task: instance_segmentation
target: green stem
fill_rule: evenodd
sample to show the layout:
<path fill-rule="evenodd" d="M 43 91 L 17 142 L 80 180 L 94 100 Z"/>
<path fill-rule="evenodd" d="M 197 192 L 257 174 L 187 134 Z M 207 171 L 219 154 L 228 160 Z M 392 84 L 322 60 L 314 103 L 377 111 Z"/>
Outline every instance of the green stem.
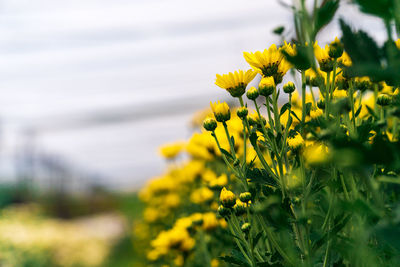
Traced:
<path fill-rule="evenodd" d="M 273 106 L 273 110 L 275 121 L 275 125 L 276 131 L 277 133 L 281 133 L 282 129 L 281 128 L 279 116 L 279 112 L 277 102 L 278 101 L 277 96 L 277 88 L 274 89 L 272 97 L 273 96 L 272 100 Z"/>
<path fill-rule="evenodd" d="M 230 146 L 231 152 L 233 156 L 233 158 L 236 160 L 237 159 L 235 150 L 234 145 L 231 139 L 231 138 L 226 122 L 223 122 L 223 124 L 227 138 Z"/>
<path fill-rule="evenodd" d="M 252 261 L 248 256 L 241 244 L 239 240 L 235 237 L 234 237 L 235 241 L 241 252 L 245 258 L 249 263 L 251 265 L 252 265 Z M 232 234 L 235 236 L 237 236 L 238 232 L 234 230 L 232 226 L 233 222 L 230 220 L 228 220 L 228 226 Z"/>
<path fill-rule="evenodd" d="M 271 229 L 267 226 L 262 218 L 259 218 L 259 214 L 258 216 L 258 220 L 261 224 L 267 236 L 267 237 L 271 242 L 273 246 L 287 263 L 292 266 L 295 266 L 294 262 L 290 258 L 280 246 L 276 240 Z"/>
<path fill-rule="evenodd" d="M 222 149 L 220 145 L 219 141 L 215 133 L 215 131 L 212 131 L 212 135 L 214 138 L 216 142 L 218 148 L 221 154 L 224 161 L 229 168 L 233 171 L 236 176 L 240 176 L 239 175 L 234 167 L 230 164 L 225 155 L 222 151 Z"/>
<path fill-rule="evenodd" d="M 327 72 L 327 78 L 325 90 L 325 113 L 327 121 L 329 119 L 330 99 L 330 72 Z"/>
<path fill-rule="evenodd" d="M 351 108 L 352 116 L 353 132 L 356 133 L 356 120 L 355 116 L 354 101 L 354 91 L 352 82 L 350 79 L 349 91 L 349 95 Z"/>
<path fill-rule="evenodd" d="M 303 71 L 301 72 L 302 82 L 302 125 L 304 126 L 306 115 L 306 80 L 305 71 Z"/>

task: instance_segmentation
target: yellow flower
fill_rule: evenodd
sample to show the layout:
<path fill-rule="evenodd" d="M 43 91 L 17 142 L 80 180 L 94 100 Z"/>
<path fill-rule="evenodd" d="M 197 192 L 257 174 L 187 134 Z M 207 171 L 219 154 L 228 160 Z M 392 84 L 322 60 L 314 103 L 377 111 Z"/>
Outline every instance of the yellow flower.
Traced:
<path fill-rule="evenodd" d="M 165 207 L 171 208 L 175 208 L 179 206 L 180 204 L 180 199 L 179 195 L 175 193 L 171 193 L 171 194 L 166 195 L 163 200 L 163 205 L 164 203 Z"/>
<path fill-rule="evenodd" d="M 316 166 L 324 164 L 328 162 L 330 158 L 330 153 L 329 148 L 325 145 L 321 143 L 315 143 L 308 146 L 306 147 L 303 153 L 303 157 L 305 158 L 307 164 L 311 166 Z"/>
<path fill-rule="evenodd" d="M 228 179 L 226 174 L 222 174 L 222 175 L 213 180 L 212 179 L 209 183 L 209 186 L 214 189 L 215 188 L 221 188 L 227 184 L 228 183 Z"/>
<path fill-rule="evenodd" d="M 220 196 L 220 200 L 223 206 L 227 208 L 229 208 L 233 207 L 236 203 L 236 197 L 234 193 L 228 190 L 224 187 L 221 191 Z"/>
<path fill-rule="evenodd" d="M 400 39 L 397 39 L 395 42 L 397 48 L 400 49 Z"/>
<path fill-rule="evenodd" d="M 334 41 L 330 43 L 328 52 L 330 57 L 338 59 L 336 58 L 338 58 L 342 56 L 344 47 L 343 46 L 343 45 L 337 37 L 336 36 Z"/>
<path fill-rule="evenodd" d="M 333 98 L 346 98 L 347 96 L 347 91 L 345 90 L 340 90 L 336 89 L 333 93 Z"/>
<path fill-rule="evenodd" d="M 185 143 L 183 142 L 176 142 L 168 144 L 162 146 L 159 151 L 161 155 L 167 159 L 172 159 L 176 157 L 184 148 L 185 147 Z"/>
<path fill-rule="evenodd" d="M 325 47 L 326 48 L 322 48 L 317 44 L 319 43 L 315 42 L 314 47 L 314 53 L 317 60 L 320 66 L 320 69 L 325 72 L 327 72 L 332 71 L 333 67 L 333 60 L 329 55 L 329 48 L 327 44 Z"/>
<path fill-rule="evenodd" d="M 342 56 L 338 58 L 338 62 L 342 65 L 348 67 L 349 67 L 353 64 L 352 63 L 350 56 L 345 52 L 344 51 Z"/>
<path fill-rule="evenodd" d="M 259 84 L 259 91 L 260 95 L 267 97 L 272 94 L 276 87 L 275 82 L 273 77 L 266 77 L 262 78 Z"/>
<path fill-rule="evenodd" d="M 220 101 L 219 101 L 215 103 L 210 102 L 210 105 L 215 117 L 218 122 L 224 122 L 230 119 L 230 110 L 228 104 L 225 102 L 220 103 Z"/>
<path fill-rule="evenodd" d="M 193 203 L 197 204 L 201 204 L 209 201 L 213 199 L 214 195 L 214 194 L 211 190 L 206 187 L 201 187 L 192 192 L 191 196 L 190 194 L 190 199 Z"/>
<path fill-rule="evenodd" d="M 210 134 L 206 132 L 202 133 L 194 133 L 190 139 L 187 146 L 186 147 L 186 151 L 193 157 L 198 159 L 211 160 L 215 155 L 216 151 L 215 146 L 215 142 Z"/>
<path fill-rule="evenodd" d="M 269 77 L 272 76 L 277 84 L 281 82 L 283 77 L 291 66 L 285 59 L 281 51 L 281 47 L 279 50 L 275 44 L 272 44 L 269 48 L 264 50 L 263 52 L 257 51 L 255 53 L 249 52 L 244 52 L 244 58 L 250 65 L 254 70 L 261 74 L 265 77 Z M 283 48 L 288 52 L 288 47 Z"/>
<path fill-rule="evenodd" d="M 313 119 L 323 115 L 323 111 L 320 108 L 316 107 L 314 109 L 313 107 L 310 111 L 310 117 Z"/>
<path fill-rule="evenodd" d="M 241 70 L 233 72 L 235 73 L 230 72 L 227 74 L 219 75 L 218 73 L 216 76 L 216 80 L 215 84 L 220 87 L 227 90 L 233 97 L 239 97 L 243 95 L 248 84 L 249 83 L 253 80 L 257 73 L 250 69 L 250 70 L 245 71 Z"/>
<path fill-rule="evenodd" d="M 218 218 L 217 220 L 216 216 L 214 212 L 203 213 L 203 223 L 202 227 L 205 231 L 209 231 L 213 230 L 218 227 L 219 223 Z"/>
<path fill-rule="evenodd" d="M 212 259 L 211 262 L 211 267 L 219 267 L 220 266 L 219 261 L 218 259 Z"/>
<path fill-rule="evenodd" d="M 301 135 L 297 133 L 294 137 L 290 138 L 287 139 L 288 146 L 293 149 L 296 149 L 300 147 L 304 144 L 304 140 Z"/>

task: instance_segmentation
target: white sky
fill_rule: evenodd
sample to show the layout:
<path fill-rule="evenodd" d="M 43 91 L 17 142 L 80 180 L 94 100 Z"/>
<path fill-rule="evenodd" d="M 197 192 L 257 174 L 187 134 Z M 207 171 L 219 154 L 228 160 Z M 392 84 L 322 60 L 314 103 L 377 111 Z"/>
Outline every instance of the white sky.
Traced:
<path fill-rule="evenodd" d="M 242 52 L 264 49 L 278 39 L 270 32 L 278 25 L 286 24 L 287 28 L 291 28 L 291 14 L 273 0 L 205 0 L 199 1 L 177 0 L 150 0 L 144 1 L 112 0 L 71 0 L 65 1 L 43 0 L 2 0 L 0 4 L 0 113 L 3 133 L 2 144 L 3 176 L 7 175 L 13 154 L 24 140 L 21 133 L 28 127 L 39 129 L 35 139 L 35 146 L 38 152 L 58 155 L 81 170 L 100 174 L 106 183 L 117 187 L 138 186 L 147 178 L 161 173 L 164 166 L 156 151 L 159 144 L 189 137 L 188 121 L 195 110 L 207 106 L 210 100 L 226 99 L 227 93 L 213 85 L 215 73 L 222 73 L 248 67 L 242 57 Z M 360 16 L 354 8 L 342 8 L 340 14 L 356 26 L 365 28 L 379 38 L 384 36 L 383 26 L 374 19 Z M 333 39 L 338 33 L 337 23 L 324 30 L 321 36 L 321 41 Z M 99 120 L 107 114 L 109 123 Z M 120 116 L 131 119 L 118 122 Z M 145 113 L 146 119 L 139 119 Z"/>

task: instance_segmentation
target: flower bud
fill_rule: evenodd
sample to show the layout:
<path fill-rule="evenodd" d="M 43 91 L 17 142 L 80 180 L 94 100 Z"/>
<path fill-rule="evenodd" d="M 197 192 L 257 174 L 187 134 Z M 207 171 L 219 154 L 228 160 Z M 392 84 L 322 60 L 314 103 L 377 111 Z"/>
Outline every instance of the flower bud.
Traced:
<path fill-rule="evenodd" d="M 251 200 L 252 196 L 250 192 L 244 192 L 240 194 L 239 197 L 240 201 L 244 202 L 245 203 L 249 202 Z"/>
<path fill-rule="evenodd" d="M 242 232 L 247 233 L 245 234 L 249 233 L 251 227 L 250 223 L 244 223 L 241 227 Z"/>
<path fill-rule="evenodd" d="M 386 106 L 390 104 L 391 102 L 391 97 L 389 95 L 385 94 L 382 94 L 377 97 L 377 104 L 381 106 Z"/>
<path fill-rule="evenodd" d="M 259 94 L 264 96 L 267 97 L 272 94 L 276 87 L 275 82 L 273 77 L 265 77 L 261 79 L 258 90 L 259 90 Z"/>
<path fill-rule="evenodd" d="M 203 127 L 208 131 L 214 131 L 216 129 L 217 125 L 216 119 L 208 117 L 210 118 L 206 118 L 203 123 Z"/>
<path fill-rule="evenodd" d="M 234 193 L 228 190 L 224 187 L 221 191 L 220 196 L 220 200 L 222 204 L 225 208 L 232 208 L 236 203 L 236 197 Z"/>
<path fill-rule="evenodd" d="M 246 117 L 248 114 L 248 109 L 245 107 L 240 107 L 237 111 L 237 116 L 242 119 Z"/>
<path fill-rule="evenodd" d="M 237 198 L 236 203 L 234 206 L 234 210 L 236 215 L 239 216 L 240 216 L 246 213 L 246 204 L 241 201 L 238 199 Z"/>
<path fill-rule="evenodd" d="M 315 87 L 318 87 L 322 85 L 323 83 L 324 85 L 324 78 L 321 76 L 314 76 L 316 77 L 311 77 L 310 80 L 310 84 Z"/>
<path fill-rule="evenodd" d="M 210 104 L 216 120 L 219 122 L 224 122 L 230 119 L 230 115 L 231 116 L 229 107 L 226 102 L 224 102 L 220 103 L 219 100 L 217 103 L 213 103 L 211 102 Z"/>
<path fill-rule="evenodd" d="M 337 37 L 336 37 L 334 41 L 329 45 L 329 49 L 328 53 L 330 57 L 338 59 L 336 58 L 338 58 L 342 56 L 344 50 L 343 45 L 339 40 Z"/>
<path fill-rule="evenodd" d="M 354 85 L 355 89 L 360 90 L 362 92 L 367 91 L 365 90 L 370 90 L 372 88 L 372 84 L 369 79 L 370 78 L 362 77 L 360 78 L 356 78 Z"/>
<path fill-rule="evenodd" d="M 226 208 L 222 205 L 219 206 L 217 211 L 220 216 L 223 217 L 228 217 L 230 214 L 230 209 Z"/>
<path fill-rule="evenodd" d="M 286 83 L 283 87 L 283 91 L 288 94 L 292 93 L 294 92 L 296 88 L 293 82 L 289 81 L 291 82 Z"/>
<path fill-rule="evenodd" d="M 259 95 L 259 94 L 258 90 L 254 87 L 252 87 L 247 91 L 246 95 L 248 99 L 253 100 L 257 99 Z"/>
<path fill-rule="evenodd" d="M 248 117 L 249 124 L 253 126 L 257 125 L 261 125 L 261 119 L 264 125 L 266 124 L 266 120 L 263 116 L 259 117 L 257 113 L 256 112 L 252 114 Z"/>

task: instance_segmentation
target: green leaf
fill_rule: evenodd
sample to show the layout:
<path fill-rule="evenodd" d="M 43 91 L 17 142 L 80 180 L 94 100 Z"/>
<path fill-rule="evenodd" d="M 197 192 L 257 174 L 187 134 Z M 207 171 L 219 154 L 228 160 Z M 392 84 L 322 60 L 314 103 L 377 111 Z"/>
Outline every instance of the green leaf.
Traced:
<path fill-rule="evenodd" d="M 240 266 L 251 266 L 247 262 L 232 256 L 220 256 L 219 259 L 226 262 L 227 263 L 228 263 Z"/>
<path fill-rule="evenodd" d="M 306 105 L 306 114 L 309 115 L 310 114 L 311 106 L 312 108 L 312 103 L 311 102 L 307 102 Z"/>
<path fill-rule="evenodd" d="M 252 132 L 249 137 L 250 142 L 254 148 L 255 147 L 257 146 L 257 140 L 258 138 L 256 133 L 254 132 Z"/>
<path fill-rule="evenodd" d="M 225 149 L 221 148 L 221 152 L 230 159 L 232 159 L 233 161 L 233 156 L 227 151 Z"/>
<path fill-rule="evenodd" d="M 329 1 L 324 1 L 322 5 L 316 10 L 316 14 L 314 24 L 314 38 L 320 30 L 332 20 L 339 6 L 340 0 L 327 0 Z"/>
<path fill-rule="evenodd" d="M 257 244 L 263 235 L 263 231 L 261 231 L 254 237 L 253 242 L 253 248 L 257 246 Z"/>
<path fill-rule="evenodd" d="M 273 31 L 274 34 L 281 35 L 284 31 L 285 30 L 284 26 L 280 26 L 276 27 Z"/>
<path fill-rule="evenodd" d="M 294 111 L 291 111 L 291 113 L 300 123 L 301 121 Z"/>
<path fill-rule="evenodd" d="M 285 103 L 282 107 L 280 111 L 280 116 L 282 116 L 285 112 L 285 111 L 290 109 L 291 108 L 291 104 L 289 103 Z"/>
<path fill-rule="evenodd" d="M 230 136 L 232 137 L 230 138 L 233 145 L 234 147 L 235 145 L 235 141 L 234 136 Z"/>
<path fill-rule="evenodd" d="M 367 63 L 377 65 L 375 66 L 380 66 L 380 50 L 377 45 L 375 41 L 365 32 L 360 30 L 356 32 L 353 32 L 348 24 L 347 24 L 340 18 L 340 24 L 342 31 L 343 35 L 341 40 L 344 46 L 345 50 L 349 55 L 354 65 Z"/>
<path fill-rule="evenodd" d="M 347 216 L 343 218 L 343 216 L 338 216 L 335 218 L 339 218 L 342 220 L 336 224 L 331 230 L 324 235 L 320 239 L 316 241 L 312 247 L 314 251 L 321 247 L 321 246 L 331 238 L 335 236 L 338 232 L 344 228 L 351 217 L 351 215 L 347 215 Z"/>
<path fill-rule="evenodd" d="M 368 111 L 370 114 L 371 115 L 376 119 L 378 119 L 378 117 L 375 113 L 374 110 L 367 105 L 366 106 L 366 107 Z"/>
<path fill-rule="evenodd" d="M 362 12 L 377 16 L 384 19 L 388 20 L 392 18 L 393 6 L 393 0 L 355 0 L 355 2 L 359 5 L 360 9 Z"/>
<path fill-rule="evenodd" d="M 357 110 L 354 115 L 356 119 L 358 117 L 361 111 L 362 107 L 362 105 L 360 105 L 360 106 Z"/>

